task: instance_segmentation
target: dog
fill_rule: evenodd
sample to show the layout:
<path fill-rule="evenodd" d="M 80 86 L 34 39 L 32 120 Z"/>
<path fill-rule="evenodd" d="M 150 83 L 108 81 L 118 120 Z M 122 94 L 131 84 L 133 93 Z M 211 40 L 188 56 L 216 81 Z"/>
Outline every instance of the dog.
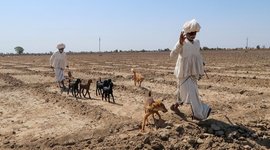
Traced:
<path fill-rule="evenodd" d="M 166 113 L 168 111 L 165 106 L 162 102 L 164 99 L 163 100 L 159 100 L 155 101 L 154 100 L 151 96 L 151 91 L 149 92 L 149 96 L 144 102 L 144 112 L 145 112 L 143 117 L 142 128 L 143 133 L 145 129 L 146 122 L 147 120 L 147 124 L 149 123 L 148 118 L 151 114 L 154 120 L 154 114 L 157 114 L 160 120 L 161 118 L 161 116 L 158 111 L 163 111 L 161 112 Z"/>
<path fill-rule="evenodd" d="M 89 79 L 87 83 L 85 84 L 80 83 L 80 97 L 82 97 L 81 94 L 82 93 L 84 97 L 85 98 L 88 93 L 89 99 L 91 99 L 90 93 L 89 89 L 90 91 L 90 86 L 92 82 L 92 79 Z M 84 91 L 84 90 L 86 90 L 85 94 Z"/>
<path fill-rule="evenodd" d="M 73 96 L 75 97 L 79 96 L 77 95 L 80 94 L 79 86 L 81 82 L 81 79 L 77 78 L 79 79 L 69 80 L 69 84 L 67 94 L 69 94 L 70 89 L 71 91 Z"/>
<path fill-rule="evenodd" d="M 135 69 L 131 68 L 131 72 L 133 72 L 133 78 L 131 78 L 135 81 L 134 82 L 135 87 L 137 82 L 139 86 L 140 88 L 141 86 L 142 81 L 143 83 L 144 77 L 145 76 L 141 76 L 143 75 L 135 71 Z"/>

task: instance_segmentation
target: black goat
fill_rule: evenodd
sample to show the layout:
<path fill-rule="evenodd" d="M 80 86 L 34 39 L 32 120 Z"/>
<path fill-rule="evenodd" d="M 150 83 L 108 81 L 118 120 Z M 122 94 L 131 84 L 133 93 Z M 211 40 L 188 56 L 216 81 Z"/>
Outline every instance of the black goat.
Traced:
<path fill-rule="evenodd" d="M 70 89 L 71 91 L 73 96 L 77 97 L 80 92 L 79 87 L 79 83 L 80 85 L 81 81 L 78 77 L 78 79 L 72 80 L 69 81 L 69 84 L 67 94 L 69 94 Z"/>
<path fill-rule="evenodd" d="M 96 81 L 96 96 L 99 95 L 103 94 L 102 93 L 103 87 L 103 80 L 102 82 L 100 77 L 99 80 Z"/>
<path fill-rule="evenodd" d="M 105 98 L 106 102 L 108 97 L 108 102 L 110 102 L 110 94 L 112 96 L 113 102 L 114 104 L 115 102 L 113 94 L 113 84 L 111 80 L 112 79 L 107 79 L 109 80 L 104 80 L 103 86 L 102 99 L 102 101 L 104 97 Z"/>

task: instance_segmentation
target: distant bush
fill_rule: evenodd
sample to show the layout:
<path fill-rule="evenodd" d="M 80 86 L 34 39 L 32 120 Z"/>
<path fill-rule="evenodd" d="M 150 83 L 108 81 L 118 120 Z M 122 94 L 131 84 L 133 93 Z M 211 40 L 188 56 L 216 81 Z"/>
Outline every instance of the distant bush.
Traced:
<path fill-rule="evenodd" d="M 23 54 L 24 50 L 22 47 L 18 46 L 14 48 L 17 54 Z"/>

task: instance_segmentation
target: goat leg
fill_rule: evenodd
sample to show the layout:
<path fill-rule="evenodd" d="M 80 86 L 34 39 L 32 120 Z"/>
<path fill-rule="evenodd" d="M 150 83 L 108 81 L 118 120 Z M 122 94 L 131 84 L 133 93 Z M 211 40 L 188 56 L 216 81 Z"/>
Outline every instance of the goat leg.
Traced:
<path fill-rule="evenodd" d="M 83 91 L 83 95 L 85 99 L 86 98 L 87 90 L 86 90 L 85 94 Z M 84 89 L 83 90 L 84 92 Z"/>
<path fill-rule="evenodd" d="M 70 87 L 69 85 L 67 93 L 69 96 Z"/>
<path fill-rule="evenodd" d="M 107 93 L 108 101 L 110 104 L 110 95 L 111 94 Z"/>
<path fill-rule="evenodd" d="M 74 96 L 77 97 L 77 93 L 78 93 L 76 89 L 74 89 Z"/>
<path fill-rule="evenodd" d="M 82 98 L 82 94 L 81 94 L 83 89 L 80 87 L 79 94 L 80 94 L 80 98 Z"/>
<path fill-rule="evenodd" d="M 74 96 L 74 90 L 73 86 L 71 90 L 72 96 Z"/>
<path fill-rule="evenodd" d="M 105 100 L 108 101 L 107 98 L 107 93 L 103 93 L 105 94 L 104 97 L 105 95 Z"/>
<path fill-rule="evenodd" d="M 114 104 L 115 102 L 114 97 L 112 92 L 111 94 L 113 101 Z"/>
<path fill-rule="evenodd" d="M 161 116 L 158 111 L 156 112 L 154 112 L 158 115 L 159 119 L 160 120 L 161 120 Z"/>
<path fill-rule="evenodd" d="M 84 92 L 84 88 L 83 90 L 83 94 L 82 92 L 84 99 L 86 96 L 86 92 L 88 91 Z"/>
<path fill-rule="evenodd" d="M 87 92 L 89 96 L 89 99 L 91 99 L 90 93 L 89 90 Z"/>
<path fill-rule="evenodd" d="M 80 93 L 80 89 L 77 88 L 76 91 L 76 97 L 78 97 Z"/>
<path fill-rule="evenodd" d="M 102 101 L 104 97 L 104 93 L 102 93 Z"/>

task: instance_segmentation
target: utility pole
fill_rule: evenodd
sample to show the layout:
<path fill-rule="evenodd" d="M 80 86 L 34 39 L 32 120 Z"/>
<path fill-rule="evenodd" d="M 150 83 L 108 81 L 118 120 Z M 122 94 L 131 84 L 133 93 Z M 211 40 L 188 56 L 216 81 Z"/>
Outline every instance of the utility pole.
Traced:
<path fill-rule="evenodd" d="M 99 52 L 100 52 L 101 40 L 99 36 Z"/>
<path fill-rule="evenodd" d="M 246 49 L 248 49 L 248 37 L 246 40 Z"/>

